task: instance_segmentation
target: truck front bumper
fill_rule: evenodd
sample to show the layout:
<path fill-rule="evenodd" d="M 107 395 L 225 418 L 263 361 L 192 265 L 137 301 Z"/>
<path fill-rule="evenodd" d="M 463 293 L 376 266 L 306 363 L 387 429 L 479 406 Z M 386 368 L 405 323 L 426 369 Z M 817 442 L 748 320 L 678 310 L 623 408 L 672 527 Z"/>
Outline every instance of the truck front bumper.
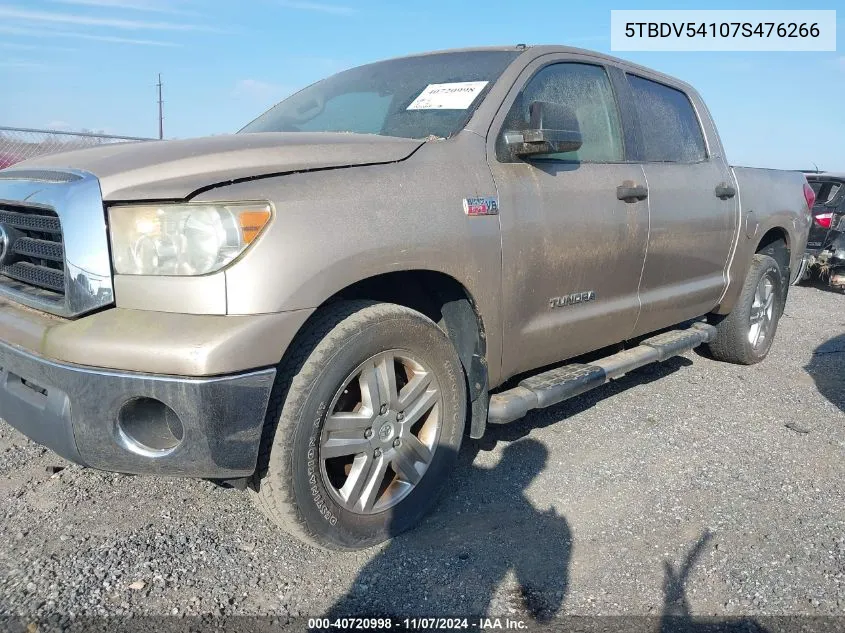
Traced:
<path fill-rule="evenodd" d="M 60 319 L 0 298 L 0 417 L 35 441 L 82 465 L 118 472 L 228 479 L 251 475 L 255 470 L 267 405 L 274 380 L 276 366 L 293 337 L 312 311 L 306 310 L 269 314 L 233 316 L 196 315 L 113 308 L 73 320 Z"/>
<path fill-rule="evenodd" d="M 114 371 L 66 364 L 48 360 L 5 343 L 0 344 L 0 417 L 27 436 L 73 462 L 100 469 L 127 473 L 222 478 L 246 476 L 254 472 L 266 409 L 275 374 L 272 368 L 219 377 L 194 378 Z"/>

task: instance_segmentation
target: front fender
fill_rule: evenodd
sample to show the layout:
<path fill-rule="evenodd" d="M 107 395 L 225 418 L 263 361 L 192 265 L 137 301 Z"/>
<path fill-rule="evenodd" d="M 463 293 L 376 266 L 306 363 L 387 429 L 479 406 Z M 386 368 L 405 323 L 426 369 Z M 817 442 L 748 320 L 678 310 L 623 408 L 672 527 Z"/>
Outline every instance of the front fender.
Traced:
<path fill-rule="evenodd" d="M 484 157 L 483 139 L 471 134 L 444 141 L 426 143 L 410 158 L 402 162 L 294 174 L 233 184 L 204 192 L 194 200 L 271 200 L 276 208 L 276 218 L 254 246 L 226 272 L 227 314 L 252 314 L 317 308 L 332 296 L 359 281 L 387 273 L 421 269 L 446 274 L 464 286 L 474 299 L 488 331 L 487 349 L 492 379 L 501 361 L 501 237 L 498 215 L 470 216 L 463 211 L 463 198 L 495 195 L 496 189 Z"/>

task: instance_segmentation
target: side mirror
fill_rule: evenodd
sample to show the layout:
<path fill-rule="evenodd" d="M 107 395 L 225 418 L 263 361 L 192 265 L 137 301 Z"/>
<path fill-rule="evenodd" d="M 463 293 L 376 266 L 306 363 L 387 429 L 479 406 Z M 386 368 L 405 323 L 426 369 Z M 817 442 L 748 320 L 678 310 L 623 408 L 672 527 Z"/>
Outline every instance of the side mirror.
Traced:
<path fill-rule="evenodd" d="M 576 113 L 568 106 L 547 102 L 535 101 L 530 104 L 529 110 L 530 116 L 529 129 L 521 131 L 505 131 L 504 136 L 505 143 L 513 155 L 518 157 L 576 151 L 582 146 L 583 141 Z"/>

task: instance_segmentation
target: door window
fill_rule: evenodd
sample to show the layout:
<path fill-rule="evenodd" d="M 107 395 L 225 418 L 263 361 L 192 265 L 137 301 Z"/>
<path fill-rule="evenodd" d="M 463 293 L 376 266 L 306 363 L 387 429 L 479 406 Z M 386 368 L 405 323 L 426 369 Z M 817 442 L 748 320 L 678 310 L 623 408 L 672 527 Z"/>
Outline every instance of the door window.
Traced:
<path fill-rule="evenodd" d="M 529 128 L 529 110 L 531 102 L 542 101 L 568 106 L 574 110 L 578 119 L 583 140 L 583 144 L 579 151 L 544 155 L 531 158 L 587 162 L 618 162 L 623 160 L 623 146 L 620 120 L 610 81 L 603 67 L 579 63 L 558 63 L 544 67 L 531 79 L 518 96 L 507 116 L 503 127 L 503 131 L 519 131 Z"/>
<path fill-rule="evenodd" d="M 662 84 L 633 75 L 627 75 L 628 81 L 633 93 L 633 103 L 638 116 L 643 138 L 643 161 L 652 162 L 696 163 L 705 160 L 706 156 L 705 142 L 697 116 L 686 94 L 681 91 Z"/>

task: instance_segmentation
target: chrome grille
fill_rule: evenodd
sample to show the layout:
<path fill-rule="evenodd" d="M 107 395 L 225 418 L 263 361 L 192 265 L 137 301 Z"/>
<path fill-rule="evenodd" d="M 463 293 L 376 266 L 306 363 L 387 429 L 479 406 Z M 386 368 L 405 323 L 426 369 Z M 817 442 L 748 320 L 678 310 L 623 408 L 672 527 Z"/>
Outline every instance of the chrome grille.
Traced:
<path fill-rule="evenodd" d="M 82 179 L 81 176 L 72 173 L 64 172 L 58 172 L 46 170 L 30 170 L 18 169 L 17 171 L 11 172 L 0 171 L 0 180 L 19 180 L 23 178 L 33 181 L 39 181 L 53 183 L 63 183 L 74 182 Z"/>
<path fill-rule="evenodd" d="M 26 231 L 32 231 L 56 234 L 61 234 L 61 229 L 59 219 L 54 212 L 45 208 L 36 208 L 31 211 L 26 211 L 22 212 L 6 205 L 0 203 L 0 223 L 4 223 L 19 229 Z"/>
<path fill-rule="evenodd" d="M 5 234 L 6 249 L 0 248 L 0 296 L 33 308 L 46 311 L 59 316 L 73 318 L 114 303 L 112 279 L 104 207 L 97 178 L 92 174 L 76 170 L 52 170 L 13 167 L 0 172 L 0 238 Z"/>
<path fill-rule="evenodd" d="M 16 232 L 15 237 L 12 241 L 5 265 L 0 265 L 0 273 L 23 284 L 37 288 L 51 291 L 59 295 L 65 294 L 64 266 L 64 252 L 60 221 L 55 211 L 43 206 L 29 207 L 0 203 L 0 222 Z"/>
<path fill-rule="evenodd" d="M 41 258 L 61 263 L 64 261 L 64 250 L 61 241 L 55 241 L 25 237 L 17 240 L 14 246 L 14 252 L 19 255 L 37 258 Z"/>
<path fill-rule="evenodd" d="M 52 270 L 49 268 L 27 262 L 16 262 L 11 265 L 0 267 L 0 273 L 29 285 L 41 288 L 52 290 L 60 294 L 64 295 L 64 274 L 62 271 Z"/>

